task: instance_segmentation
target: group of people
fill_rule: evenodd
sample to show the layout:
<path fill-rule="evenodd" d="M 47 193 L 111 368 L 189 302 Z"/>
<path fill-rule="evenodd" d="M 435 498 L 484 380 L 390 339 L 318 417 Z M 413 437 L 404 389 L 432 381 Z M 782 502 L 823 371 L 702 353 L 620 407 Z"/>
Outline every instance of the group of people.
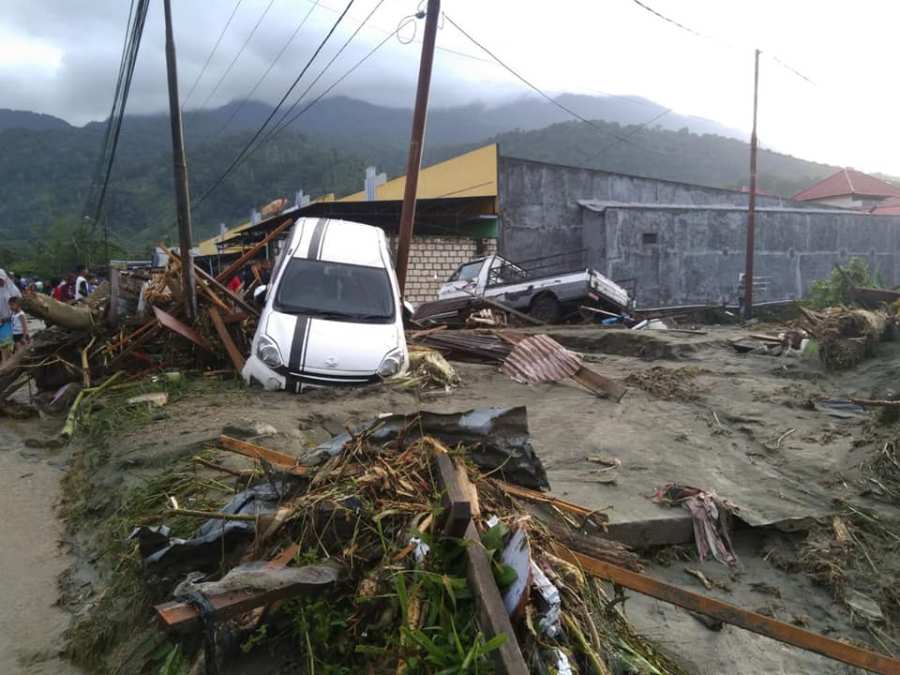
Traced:
<path fill-rule="evenodd" d="M 6 360 L 17 349 L 31 342 L 26 318 L 21 306 L 21 291 L 12 278 L 8 276 L 4 270 L 0 269 L 0 363 Z"/>
<path fill-rule="evenodd" d="M 90 274 L 88 268 L 83 266 L 61 279 L 55 279 L 46 283 L 38 278 L 25 278 L 14 273 L 8 274 L 0 268 L 0 364 L 22 346 L 29 344 L 31 340 L 26 316 L 22 310 L 22 291 L 27 290 L 51 295 L 55 299 L 62 302 L 77 302 L 85 299 L 98 287 L 98 279 Z"/>

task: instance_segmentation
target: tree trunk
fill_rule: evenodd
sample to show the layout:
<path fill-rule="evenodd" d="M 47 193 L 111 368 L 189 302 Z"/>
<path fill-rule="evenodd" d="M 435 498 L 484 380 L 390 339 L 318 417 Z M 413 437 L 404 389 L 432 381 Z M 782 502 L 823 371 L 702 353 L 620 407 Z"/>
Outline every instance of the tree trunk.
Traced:
<path fill-rule="evenodd" d="M 25 292 L 22 296 L 22 307 L 26 313 L 41 319 L 47 323 L 74 330 L 93 331 L 96 325 L 100 325 L 101 313 L 98 308 L 93 310 L 89 305 L 71 305 L 58 301 L 47 295 Z"/>

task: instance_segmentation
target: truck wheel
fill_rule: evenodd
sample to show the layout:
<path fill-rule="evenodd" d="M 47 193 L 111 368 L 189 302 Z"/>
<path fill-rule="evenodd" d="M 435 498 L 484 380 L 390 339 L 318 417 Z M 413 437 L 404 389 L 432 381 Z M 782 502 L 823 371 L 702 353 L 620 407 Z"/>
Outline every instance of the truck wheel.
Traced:
<path fill-rule="evenodd" d="M 530 305 L 529 312 L 530 315 L 546 323 L 555 323 L 561 318 L 561 306 L 558 300 L 554 294 L 548 292 L 540 294 L 533 299 Z"/>

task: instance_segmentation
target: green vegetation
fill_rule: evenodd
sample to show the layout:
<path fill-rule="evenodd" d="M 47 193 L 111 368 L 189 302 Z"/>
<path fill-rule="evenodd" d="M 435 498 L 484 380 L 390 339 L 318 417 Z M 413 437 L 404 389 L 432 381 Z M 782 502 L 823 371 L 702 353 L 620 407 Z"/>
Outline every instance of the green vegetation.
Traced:
<path fill-rule="evenodd" d="M 560 112 L 548 105 L 525 99 L 492 109 L 475 105 L 431 111 L 424 163 L 437 162 L 488 142 L 498 142 L 504 155 L 734 189 L 747 185 L 747 143 L 725 136 L 634 125 L 598 120 L 591 126 L 577 122 L 559 122 Z M 371 164 L 393 176 L 402 172 L 408 141 L 410 111 L 379 106 L 338 96 L 319 105 L 296 126 L 259 150 L 207 199 L 196 205 L 193 215 L 195 237 L 200 240 L 215 233 L 219 223 L 236 224 L 246 219 L 251 209 L 280 196 L 291 198 L 299 188 L 313 197 L 328 193 L 346 194 L 360 190 L 365 166 Z M 35 246 L 81 220 L 105 127 L 97 122 L 80 128 L 46 121 L 35 117 L 18 123 L 26 128 L 0 128 L 3 157 L 0 170 L 0 265 L 35 257 Z M 112 242 L 128 255 L 145 256 L 150 245 L 161 239 L 174 240 L 174 197 L 168 118 L 163 115 L 126 117 L 106 204 L 107 221 Z M 235 104 L 215 110 L 190 112 L 184 117 L 192 195 L 197 200 L 228 165 L 272 108 L 251 101 L 224 134 L 220 133 Z M 762 149 L 759 158 L 761 190 L 789 196 L 837 169 Z M 593 101 L 591 97 L 577 97 L 570 102 L 590 117 L 611 116 L 624 122 L 634 117 L 609 101 Z M 708 121 L 686 120 L 702 130 L 719 129 Z"/>
<path fill-rule="evenodd" d="M 813 308 L 817 309 L 844 304 L 850 304 L 849 292 L 851 287 L 880 287 L 882 284 L 878 276 L 872 274 L 865 259 L 856 257 L 850 259 L 847 265 L 833 269 L 830 277 L 816 281 L 810 288 L 804 302 Z"/>

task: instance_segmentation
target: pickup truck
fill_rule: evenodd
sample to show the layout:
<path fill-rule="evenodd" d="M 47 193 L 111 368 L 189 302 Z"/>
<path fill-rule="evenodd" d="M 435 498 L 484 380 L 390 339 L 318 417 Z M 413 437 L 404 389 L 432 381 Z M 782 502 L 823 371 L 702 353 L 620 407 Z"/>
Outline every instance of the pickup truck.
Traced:
<path fill-rule="evenodd" d="M 546 323 L 553 323 L 576 311 L 580 305 L 588 305 L 619 314 L 627 310 L 631 302 L 627 291 L 616 283 L 594 270 L 577 264 L 583 263 L 583 251 L 518 262 L 513 262 L 499 255 L 486 256 L 462 264 L 440 288 L 437 301 L 425 303 L 418 308 L 412 318 L 418 322 L 434 323 L 460 313 L 469 300 L 489 299 L 530 315 Z"/>

